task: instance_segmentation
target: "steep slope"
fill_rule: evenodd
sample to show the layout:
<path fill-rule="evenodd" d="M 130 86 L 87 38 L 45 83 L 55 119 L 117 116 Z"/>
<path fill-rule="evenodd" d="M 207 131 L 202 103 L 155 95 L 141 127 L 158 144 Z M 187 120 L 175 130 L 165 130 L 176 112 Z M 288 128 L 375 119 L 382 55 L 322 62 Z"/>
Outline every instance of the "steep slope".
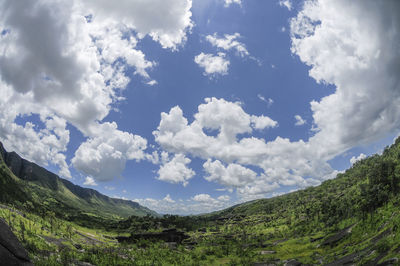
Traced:
<path fill-rule="evenodd" d="M 376 154 L 356 163 L 349 169 L 334 179 L 323 182 L 320 186 L 308 188 L 273 198 L 256 200 L 231 207 L 227 209 L 201 216 L 229 231 L 236 227 L 236 234 L 245 235 L 254 242 L 246 243 L 255 247 L 268 247 L 268 251 L 260 256 L 264 263 L 270 263 L 282 260 L 296 259 L 302 263 L 332 265 L 382 265 L 399 265 L 400 249 L 400 137 L 392 146 L 386 147 L 382 154 Z"/>
<path fill-rule="evenodd" d="M 111 198 L 104 195 L 95 190 L 80 187 L 67 180 L 59 178 L 58 176 L 37 165 L 22 158 L 14 152 L 8 153 L 0 142 L 0 182 L 1 186 L 0 191 L 0 201 L 17 205 L 36 210 L 38 212 L 53 212 L 60 217 L 71 220 L 84 220 L 102 223 L 102 219 L 119 219 L 128 217 L 132 215 L 141 216 L 149 215 L 156 216 L 157 213 L 134 202 L 126 200 Z"/>

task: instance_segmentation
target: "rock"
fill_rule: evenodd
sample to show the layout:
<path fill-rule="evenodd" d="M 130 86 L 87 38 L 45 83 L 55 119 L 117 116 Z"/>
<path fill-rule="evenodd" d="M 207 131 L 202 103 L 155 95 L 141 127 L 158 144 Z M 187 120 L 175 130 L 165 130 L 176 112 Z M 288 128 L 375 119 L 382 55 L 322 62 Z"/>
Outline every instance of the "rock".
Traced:
<path fill-rule="evenodd" d="M 324 240 L 321 244 L 323 246 L 332 246 L 336 244 L 338 242 L 346 237 L 351 234 L 351 231 L 354 226 L 355 225 L 352 225 L 339 231 L 334 235 Z"/>
<path fill-rule="evenodd" d="M 22 265 L 24 266 L 33 265 L 31 262 L 27 252 L 5 222 L 1 218 L 0 220 L 0 265 L 5 265 L 9 266 L 16 265 Z"/>
<path fill-rule="evenodd" d="M 276 254 L 276 251 L 264 250 L 262 251 L 260 251 L 259 254 L 262 255 L 272 254 Z"/>

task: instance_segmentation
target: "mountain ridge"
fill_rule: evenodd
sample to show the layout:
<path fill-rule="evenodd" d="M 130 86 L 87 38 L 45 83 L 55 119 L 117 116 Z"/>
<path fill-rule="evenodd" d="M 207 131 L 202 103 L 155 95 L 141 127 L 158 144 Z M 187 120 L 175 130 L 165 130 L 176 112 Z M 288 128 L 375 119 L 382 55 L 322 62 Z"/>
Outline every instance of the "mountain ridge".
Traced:
<path fill-rule="evenodd" d="M 91 188 L 84 188 L 74 184 L 68 180 L 64 179 L 40 166 L 21 157 L 15 152 L 7 152 L 0 141 L 0 162 L 3 166 L 0 178 L 4 179 L 3 182 L 14 189 L 2 189 L 3 198 L 9 196 L 11 203 L 13 198 L 23 204 L 24 202 L 37 202 L 42 196 L 43 203 L 48 203 L 47 209 L 53 211 L 57 214 L 62 215 L 62 211 L 66 211 L 66 214 L 76 215 L 71 210 L 78 211 L 78 215 L 99 217 L 103 219 L 113 219 L 126 218 L 132 215 L 143 216 L 149 215 L 158 217 L 157 213 L 143 206 L 136 202 L 109 197 Z M 14 193 L 15 188 L 19 193 Z M 10 171 L 9 173 L 6 168 Z"/>

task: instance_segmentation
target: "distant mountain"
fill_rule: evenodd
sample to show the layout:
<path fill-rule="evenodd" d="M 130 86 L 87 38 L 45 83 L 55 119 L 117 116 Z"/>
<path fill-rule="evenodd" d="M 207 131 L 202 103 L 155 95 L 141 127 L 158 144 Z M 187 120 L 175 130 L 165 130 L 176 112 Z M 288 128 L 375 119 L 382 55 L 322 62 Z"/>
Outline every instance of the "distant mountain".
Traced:
<path fill-rule="evenodd" d="M 78 221 L 99 222 L 106 220 L 116 220 L 133 216 L 144 216 L 149 215 L 158 217 L 157 213 L 132 201 L 112 198 L 104 195 L 95 190 L 81 187 L 59 177 L 55 174 L 37 165 L 22 158 L 16 152 L 7 152 L 0 141 L 0 202 L 11 204 L 38 212 L 53 212 L 58 216 L 70 220 Z"/>

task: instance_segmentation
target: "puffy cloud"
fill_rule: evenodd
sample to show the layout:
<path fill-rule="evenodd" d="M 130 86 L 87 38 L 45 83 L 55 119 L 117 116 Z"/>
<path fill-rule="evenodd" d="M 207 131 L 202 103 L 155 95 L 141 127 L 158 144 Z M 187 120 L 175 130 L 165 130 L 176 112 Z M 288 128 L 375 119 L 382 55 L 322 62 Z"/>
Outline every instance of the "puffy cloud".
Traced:
<path fill-rule="evenodd" d="M 160 166 L 160 168 L 158 171 L 158 179 L 164 181 L 172 183 L 182 183 L 184 187 L 188 184 L 188 180 L 192 178 L 195 174 L 195 172 L 186 166 L 192 161 L 188 158 L 187 158 L 182 154 L 176 154 L 172 159 Z"/>
<path fill-rule="evenodd" d="M 86 177 L 84 184 L 84 185 L 91 186 L 96 186 L 98 185 L 92 177 Z"/>
<path fill-rule="evenodd" d="M 209 181 L 213 181 L 228 187 L 242 187 L 249 183 L 253 182 L 256 178 L 257 174 L 253 171 L 238 164 L 233 164 L 235 163 L 230 164 L 226 167 L 218 160 L 212 161 L 209 159 L 202 165 L 208 176 L 203 177 Z"/>
<path fill-rule="evenodd" d="M 278 124 L 277 122 L 268 117 L 262 115 L 260 116 L 256 116 L 252 115 L 251 118 L 252 127 L 259 130 L 264 129 L 269 127 L 273 128 L 277 126 Z"/>
<path fill-rule="evenodd" d="M 72 163 L 76 169 L 100 181 L 104 181 L 119 177 L 125 166 L 126 160 L 142 160 L 145 156 L 144 151 L 147 146 L 147 141 L 139 136 L 118 130 L 116 123 L 106 123 L 99 125 L 99 132 L 96 132 L 96 136 L 89 139 L 81 145 L 75 153 Z"/>
<path fill-rule="evenodd" d="M 227 51 L 234 49 L 239 56 L 244 57 L 249 56 L 249 53 L 244 44 L 236 40 L 241 37 L 239 33 L 235 33 L 231 35 L 227 34 L 224 35 L 224 37 L 218 37 L 217 33 L 212 34 L 214 35 L 208 35 L 206 36 L 206 40 L 212 44 L 214 46 Z"/>
<path fill-rule="evenodd" d="M 358 161 L 360 161 L 366 158 L 367 157 L 364 153 L 360 153 L 358 157 L 353 156 L 350 160 L 350 162 L 352 165 L 356 163 Z"/>
<path fill-rule="evenodd" d="M 296 121 L 295 124 L 296 126 L 300 126 L 306 124 L 306 120 L 305 120 L 299 115 L 295 115 L 294 117 Z"/>
<path fill-rule="evenodd" d="M 206 159 L 217 155 L 227 161 L 233 161 L 229 158 L 236 158 L 239 154 L 233 155 L 238 152 L 239 146 L 237 140 L 237 134 L 251 133 L 256 125 L 252 122 L 256 119 L 265 120 L 265 116 L 256 117 L 245 113 L 240 104 L 226 101 L 224 99 L 206 98 L 204 104 L 199 105 L 198 112 L 194 115 L 195 119 L 190 125 L 183 115 L 182 110 L 177 106 L 171 109 L 169 113 L 162 113 L 159 127 L 153 133 L 157 142 L 167 151 L 177 153 L 188 153 Z M 203 130 L 215 130 L 218 132 L 217 136 L 211 136 L 206 134 Z M 253 142 L 252 138 L 241 139 L 242 145 L 246 145 L 246 141 Z M 245 151 L 243 155 L 249 153 Z"/>
<path fill-rule="evenodd" d="M 76 152 L 72 164 L 84 173 L 103 180 L 120 175 L 126 160 L 141 158 L 146 143 L 141 137 L 117 130 L 115 125 L 111 131 L 117 134 L 111 141 L 100 134 L 108 124 L 101 122 L 109 113 L 115 103 L 122 100 L 121 93 L 130 81 L 127 70 L 134 69 L 134 74 L 140 76 L 150 85 L 155 85 L 156 81 L 151 79 L 147 72 L 157 64 L 147 60 L 145 54 L 136 47 L 140 38 L 149 35 L 165 48 L 177 49 L 186 39 L 186 35 L 192 27 L 190 7 L 193 3 L 189 0 L 180 0 L 120 1 L 118 5 L 107 1 L 46 1 L 15 1 L 8 0 L 0 2 L 0 93 L 4 96 L 0 98 L 0 115 L 1 139 L 7 147 L 42 165 L 46 165 L 48 161 L 59 166 L 61 176 L 70 177 L 64 153 L 69 141 L 69 131 L 65 129 L 67 123 L 72 124 L 88 138 Z M 21 126 L 15 122 L 18 116 L 29 116 L 38 114 L 44 127 L 33 122 Z M 104 170 L 109 176 L 99 173 Z M 100 170 L 94 170 L 98 165 Z"/>
<path fill-rule="evenodd" d="M 163 200 L 170 203 L 175 203 L 175 200 L 172 199 L 168 193 Z"/>
<path fill-rule="evenodd" d="M 229 7 L 231 4 L 236 4 L 241 5 L 241 0 L 225 0 L 225 7 Z"/>
<path fill-rule="evenodd" d="M 320 147 L 321 152 L 332 156 L 355 146 L 368 143 L 400 128 L 400 84 L 399 79 L 400 63 L 400 51 L 397 46 L 400 41 L 400 2 L 394 1 L 377 2 L 373 1 L 352 1 L 351 6 L 345 1 L 306 1 L 303 9 L 291 22 L 292 52 L 298 55 L 301 60 L 310 67 L 309 75 L 317 81 L 336 85 L 336 89 L 334 93 L 323 98 L 319 102 L 315 101 L 311 102 L 315 127 L 318 132 L 311 141 Z"/>
<path fill-rule="evenodd" d="M 193 199 L 194 201 L 203 202 L 209 202 L 213 200 L 213 198 L 208 194 L 198 194 L 194 196 Z"/>
<path fill-rule="evenodd" d="M 171 48 L 175 49 L 186 40 L 186 34 L 192 28 L 193 24 L 191 20 L 191 14 L 192 0 L 148 0 L 144 1 L 138 0 L 122 0 L 116 3 L 105 0 L 90 0 L 85 2 L 85 5 L 92 8 L 94 13 L 102 18 L 100 19 L 112 17 L 116 20 L 121 21 L 136 31 L 141 36 L 150 35 L 154 40 L 159 42 L 165 48 Z"/>
<path fill-rule="evenodd" d="M 292 10 L 292 2 L 289 0 L 280 0 L 279 3 L 280 6 L 282 7 L 286 7 L 289 11 Z"/>
<path fill-rule="evenodd" d="M 204 68 L 204 73 L 202 73 L 206 76 L 215 77 L 218 75 L 227 75 L 230 62 L 229 60 L 225 59 L 225 54 L 220 52 L 218 55 L 207 54 L 201 53 L 195 57 L 194 61 L 197 64 L 201 67 Z"/>

